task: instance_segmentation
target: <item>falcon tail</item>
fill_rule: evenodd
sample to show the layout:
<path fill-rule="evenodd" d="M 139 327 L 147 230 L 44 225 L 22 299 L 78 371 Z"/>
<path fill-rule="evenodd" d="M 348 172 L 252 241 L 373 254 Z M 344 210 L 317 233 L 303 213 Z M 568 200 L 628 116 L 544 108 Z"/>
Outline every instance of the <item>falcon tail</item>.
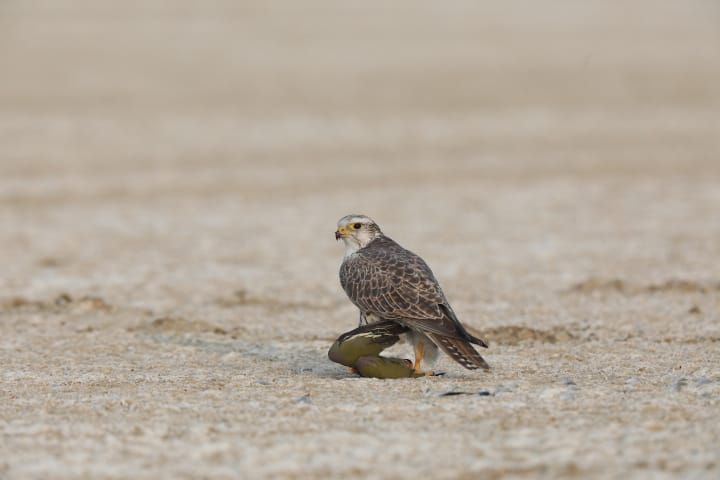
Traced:
<path fill-rule="evenodd" d="M 481 339 L 477 337 L 475 337 L 468 333 L 469 341 L 474 344 L 478 345 L 484 348 L 488 348 L 488 345 Z"/>
<path fill-rule="evenodd" d="M 445 314 L 449 318 L 455 323 L 455 327 L 460 331 L 461 335 L 465 337 L 469 342 L 485 348 L 489 348 L 486 342 L 481 339 L 470 334 L 461 323 L 458 319 L 451 307 L 447 304 L 440 304 L 439 307 Z"/>
<path fill-rule="evenodd" d="M 486 362 L 467 340 L 444 336 L 428 332 L 427 334 L 433 341 L 437 345 L 454 360 L 467 369 L 472 370 L 481 368 L 489 371 L 490 367 Z"/>

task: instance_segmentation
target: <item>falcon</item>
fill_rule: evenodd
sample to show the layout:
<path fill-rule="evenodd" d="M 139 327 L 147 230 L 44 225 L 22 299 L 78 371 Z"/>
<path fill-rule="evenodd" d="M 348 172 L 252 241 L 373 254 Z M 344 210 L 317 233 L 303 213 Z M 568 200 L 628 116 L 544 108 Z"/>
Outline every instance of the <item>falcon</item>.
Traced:
<path fill-rule="evenodd" d="M 407 338 L 413 346 L 415 355 L 414 370 L 416 374 L 434 375 L 432 372 L 422 372 L 421 365 L 423 358 L 432 363 L 438 356 L 438 347 L 466 369 L 489 369 L 489 366 L 471 344 L 487 348 L 485 341 L 471 335 L 461 324 L 450 305 L 432 271 L 422 258 L 401 246 L 383 233 L 378 225 L 369 217 L 362 215 L 347 215 L 339 220 L 335 234 L 336 240 L 342 239 L 345 245 L 345 252 L 339 275 L 341 285 L 351 301 L 360 311 L 360 324 L 390 320 L 408 329 Z"/>

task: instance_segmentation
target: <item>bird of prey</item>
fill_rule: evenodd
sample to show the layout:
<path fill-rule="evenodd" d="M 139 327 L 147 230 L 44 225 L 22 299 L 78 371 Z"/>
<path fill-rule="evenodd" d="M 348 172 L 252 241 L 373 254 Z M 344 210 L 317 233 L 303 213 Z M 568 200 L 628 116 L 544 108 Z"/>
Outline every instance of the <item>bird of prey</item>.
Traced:
<path fill-rule="evenodd" d="M 360 309 L 360 324 L 371 322 L 390 320 L 408 328 L 408 338 L 414 347 L 415 356 L 414 369 L 416 374 L 433 375 L 420 369 L 423 358 L 431 362 L 437 357 L 438 347 L 465 368 L 473 370 L 478 368 L 489 369 L 488 365 L 471 344 L 488 348 L 484 341 L 469 334 L 457 318 L 430 268 L 419 256 L 405 249 L 384 234 L 372 219 L 363 215 L 347 215 L 339 220 L 335 235 L 337 240 L 342 239 L 345 245 L 345 254 L 340 269 L 340 282 L 348 297 Z"/>

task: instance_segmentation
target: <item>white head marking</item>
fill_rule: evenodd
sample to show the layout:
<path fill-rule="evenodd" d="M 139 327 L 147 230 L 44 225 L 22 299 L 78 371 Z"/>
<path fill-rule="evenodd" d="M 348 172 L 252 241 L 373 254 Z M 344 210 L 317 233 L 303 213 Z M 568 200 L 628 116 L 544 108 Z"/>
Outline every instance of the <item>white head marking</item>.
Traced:
<path fill-rule="evenodd" d="M 377 224 L 370 218 L 364 215 L 348 215 L 338 220 L 338 228 L 336 232 L 336 239 L 342 238 L 345 245 L 345 259 L 355 253 L 376 238 L 383 234 Z"/>

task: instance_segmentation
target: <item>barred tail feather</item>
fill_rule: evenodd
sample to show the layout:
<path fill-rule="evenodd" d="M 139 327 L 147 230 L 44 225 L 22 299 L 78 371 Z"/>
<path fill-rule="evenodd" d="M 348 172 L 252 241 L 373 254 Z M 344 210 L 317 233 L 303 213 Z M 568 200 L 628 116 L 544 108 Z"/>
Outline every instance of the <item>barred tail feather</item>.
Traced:
<path fill-rule="evenodd" d="M 485 341 L 468 333 L 468 337 L 470 342 L 484 348 L 488 348 L 488 346 Z"/>
<path fill-rule="evenodd" d="M 427 333 L 432 340 L 447 354 L 454 360 L 467 369 L 472 370 L 480 368 L 487 370 L 491 369 L 488 364 L 472 346 L 468 341 L 461 339 L 439 335 L 432 333 Z"/>

